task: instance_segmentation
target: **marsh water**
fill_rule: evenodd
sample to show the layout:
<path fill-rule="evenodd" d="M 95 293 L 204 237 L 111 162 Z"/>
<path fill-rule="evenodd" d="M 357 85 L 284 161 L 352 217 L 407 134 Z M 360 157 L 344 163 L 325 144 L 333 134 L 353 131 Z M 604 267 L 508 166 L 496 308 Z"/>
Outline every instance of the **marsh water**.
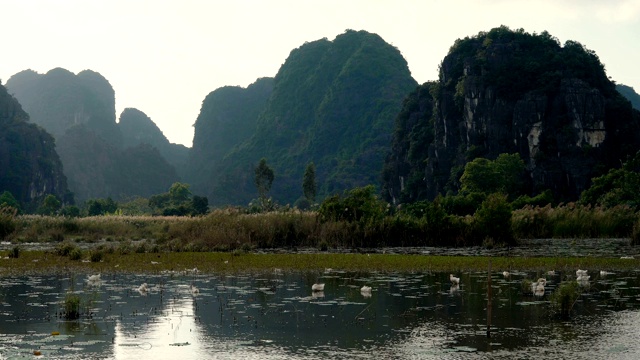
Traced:
<path fill-rule="evenodd" d="M 487 273 L 460 273 L 460 286 L 452 286 L 447 273 L 355 273 L 326 270 L 322 272 L 288 273 L 275 269 L 269 272 L 234 275 L 201 274 L 194 269 L 187 271 L 145 275 L 101 275 L 99 280 L 89 281 L 88 275 L 64 276 L 5 277 L 0 279 L 0 358 L 34 358 L 34 351 L 40 351 L 41 358 L 112 359 L 253 359 L 368 358 L 373 355 L 380 359 L 431 358 L 537 358 L 544 355 L 562 358 L 639 358 L 640 352 L 640 283 L 637 272 L 619 272 L 601 275 L 598 269 L 589 269 L 591 279 L 582 285 L 582 293 L 569 320 L 555 317 L 549 300 L 560 280 L 575 279 L 576 273 L 554 273 L 513 272 L 506 278 L 501 270 L 492 275 L 492 309 L 490 337 L 487 337 Z M 65 297 L 70 291 L 81 297 L 83 313 L 79 320 L 67 321 L 61 314 Z M 547 278 L 543 296 L 522 293 L 522 279 Z M 311 291 L 313 283 L 325 283 L 324 291 Z M 360 291 L 364 284 L 371 287 L 370 293 Z"/>

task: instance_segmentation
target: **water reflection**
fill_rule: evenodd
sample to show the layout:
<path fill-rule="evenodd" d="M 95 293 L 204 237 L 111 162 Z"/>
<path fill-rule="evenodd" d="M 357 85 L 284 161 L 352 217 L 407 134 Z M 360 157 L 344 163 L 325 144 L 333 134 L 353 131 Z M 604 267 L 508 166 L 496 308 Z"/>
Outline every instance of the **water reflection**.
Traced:
<path fill-rule="evenodd" d="M 0 358 L 32 357 L 35 350 L 50 358 L 78 358 L 124 359 L 137 358 L 172 359 L 230 358 L 293 359 L 331 356 L 341 358 L 367 357 L 373 352 L 379 358 L 476 358 L 491 354 L 492 358 L 532 357 L 536 354 L 567 358 L 605 357 L 636 358 L 640 353 L 640 343 L 636 329 L 640 324 L 640 284 L 636 272 L 604 273 L 590 277 L 574 309 L 574 318 L 568 321 L 555 320 L 550 310 L 549 296 L 563 279 L 576 279 L 575 275 L 558 272 L 538 274 L 512 271 L 506 276 L 501 271 L 492 276 L 492 300 L 491 337 L 487 339 L 487 275 L 479 273 L 458 274 L 458 283 L 452 283 L 450 274 L 430 273 L 351 273 L 336 271 L 320 273 L 287 273 L 279 271 L 266 274 L 203 275 L 193 271 L 140 276 L 114 275 L 63 277 L 54 276 L 0 278 Z M 82 297 L 84 316 L 78 321 L 66 321 L 61 317 L 62 301 L 69 291 Z M 523 279 L 529 279 L 531 292 L 523 293 Z M 324 284 L 323 290 L 313 291 L 313 284 Z"/>

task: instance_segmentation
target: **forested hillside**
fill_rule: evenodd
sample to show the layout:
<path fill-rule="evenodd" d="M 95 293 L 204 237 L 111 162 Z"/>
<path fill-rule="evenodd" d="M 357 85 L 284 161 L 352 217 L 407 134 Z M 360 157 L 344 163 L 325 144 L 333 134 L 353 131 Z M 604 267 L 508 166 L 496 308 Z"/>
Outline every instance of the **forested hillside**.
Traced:
<path fill-rule="evenodd" d="M 273 90 L 274 78 L 262 78 L 245 88 L 234 86 L 227 86 L 212 91 L 203 101 L 200 113 L 194 125 L 194 133 L 193 146 L 189 153 L 188 168 L 186 180 L 194 186 L 194 190 L 200 193 L 208 193 L 220 170 L 223 158 L 232 151 L 234 147 L 246 142 L 255 134 L 257 120 L 264 108 Z"/>
<path fill-rule="evenodd" d="M 52 194 L 65 203 L 71 203 L 73 199 L 67 188 L 67 180 L 63 173 L 62 164 L 55 150 L 55 142 L 52 136 L 38 126 L 29 122 L 29 117 L 15 98 L 9 95 L 5 87 L 0 84 L 0 195 L 7 190 L 25 211 L 34 211 L 48 194 Z"/>
<path fill-rule="evenodd" d="M 331 41 L 323 39 L 307 43 L 292 51 L 274 79 L 273 90 L 257 120 L 255 132 L 248 140 L 235 146 L 224 158 L 213 175 L 207 195 L 213 204 L 244 204 L 257 196 L 253 171 L 262 157 L 274 169 L 275 177 L 270 194 L 276 202 L 292 204 L 302 196 L 302 179 L 306 164 L 315 162 L 319 197 L 368 184 L 379 184 L 383 159 L 389 148 L 394 119 L 405 97 L 416 85 L 400 52 L 377 35 L 361 31 L 348 30 Z"/>
<path fill-rule="evenodd" d="M 480 157 L 494 160 L 502 153 L 517 153 L 526 164 L 525 192 L 533 195 L 548 189 L 560 200 L 575 200 L 590 185 L 591 179 L 620 164 L 640 148 L 640 113 L 617 91 L 614 83 L 609 80 L 597 55 L 576 41 L 568 41 L 563 44 L 547 32 L 536 34 L 500 27 L 455 42 L 441 64 L 439 80 L 412 94 L 405 102 L 404 108 L 397 118 L 392 153 L 388 156 L 385 168 L 385 195 L 388 200 L 398 202 L 433 199 L 436 195 L 460 191 L 460 179 L 466 163 Z"/>

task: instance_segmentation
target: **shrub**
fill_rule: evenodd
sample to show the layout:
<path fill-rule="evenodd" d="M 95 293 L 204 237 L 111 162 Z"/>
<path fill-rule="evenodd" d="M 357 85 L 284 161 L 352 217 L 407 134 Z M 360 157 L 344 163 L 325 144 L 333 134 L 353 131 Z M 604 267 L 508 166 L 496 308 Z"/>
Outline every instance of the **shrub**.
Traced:
<path fill-rule="evenodd" d="M 62 242 L 55 247 L 55 253 L 60 256 L 70 256 L 71 252 L 75 251 L 73 250 L 78 250 L 78 247 L 74 244 L 70 242 Z"/>
<path fill-rule="evenodd" d="M 631 238 L 631 244 L 634 245 L 640 245 L 640 219 L 639 219 L 634 223 Z"/>
<path fill-rule="evenodd" d="M 90 261 L 93 262 L 99 262 L 103 260 L 104 256 L 104 251 L 97 249 L 93 251 L 92 251 L 90 255 Z"/>
<path fill-rule="evenodd" d="M 116 251 L 117 253 L 121 255 L 125 255 L 129 254 L 133 252 L 133 248 L 130 242 L 128 241 L 123 241 L 117 246 Z"/>
<path fill-rule="evenodd" d="M 69 218 L 65 218 L 62 223 L 61 226 L 62 230 L 63 230 L 67 233 L 74 233 L 78 231 L 80 227 L 77 220 Z"/>
<path fill-rule="evenodd" d="M 15 246 L 9 250 L 8 258 L 19 258 L 20 253 L 21 251 L 20 247 L 16 246 Z"/>
<path fill-rule="evenodd" d="M 69 259 L 75 261 L 81 260 L 83 255 L 83 253 L 81 249 L 76 247 L 69 252 Z"/>
<path fill-rule="evenodd" d="M 568 318 L 575 303 L 580 295 L 580 288 L 578 282 L 573 280 L 563 282 L 557 287 L 555 291 L 550 297 L 550 301 L 554 310 L 563 318 Z"/>
<path fill-rule="evenodd" d="M 66 217 L 72 218 L 76 218 L 80 216 L 80 210 L 77 206 L 71 205 L 69 206 L 65 206 L 59 211 L 59 215 Z"/>
<path fill-rule="evenodd" d="M 481 206 L 476 212 L 474 216 L 475 234 L 483 240 L 488 237 L 493 238 L 495 244 L 514 245 L 515 241 L 512 229 L 511 215 L 511 208 L 505 195 L 495 193 L 488 196 L 486 200 L 482 202 Z"/>
<path fill-rule="evenodd" d="M 16 227 L 15 220 L 14 220 L 17 213 L 17 209 L 13 207 L 9 206 L 0 206 L 0 239 L 3 239 L 15 231 Z"/>
<path fill-rule="evenodd" d="M 353 189 L 347 192 L 342 196 L 336 195 L 328 198 L 320 205 L 319 212 L 322 221 L 346 221 L 350 222 L 369 221 L 373 221 L 381 219 L 384 215 L 386 206 L 375 194 L 375 188 L 372 184 L 367 186 Z"/>
<path fill-rule="evenodd" d="M 240 248 L 242 251 L 247 252 L 251 252 L 253 250 L 253 246 L 249 243 L 243 243 Z"/>
<path fill-rule="evenodd" d="M 61 229 L 51 229 L 48 233 L 48 240 L 51 242 L 60 242 L 64 241 L 65 238 L 64 233 Z"/>
<path fill-rule="evenodd" d="M 326 240 L 322 240 L 318 245 L 318 249 L 321 251 L 328 251 L 328 244 Z"/>
<path fill-rule="evenodd" d="M 138 243 L 136 247 L 135 245 L 135 253 L 146 253 L 147 251 L 147 249 L 146 242 L 142 241 L 143 242 Z"/>
<path fill-rule="evenodd" d="M 521 290 L 523 294 L 531 294 L 532 292 L 532 281 L 529 279 L 523 279 L 521 283 Z"/>

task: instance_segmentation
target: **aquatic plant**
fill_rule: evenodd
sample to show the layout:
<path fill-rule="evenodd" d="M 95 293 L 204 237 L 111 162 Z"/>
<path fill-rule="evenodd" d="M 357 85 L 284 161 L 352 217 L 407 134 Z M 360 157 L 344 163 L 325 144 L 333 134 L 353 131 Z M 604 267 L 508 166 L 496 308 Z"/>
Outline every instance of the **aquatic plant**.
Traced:
<path fill-rule="evenodd" d="M 19 258 L 21 250 L 19 246 L 13 246 L 9 251 L 8 257 L 16 259 Z"/>
<path fill-rule="evenodd" d="M 531 294 L 533 291 L 533 286 L 532 288 L 533 282 L 529 279 L 523 279 L 521 282 L 521 289 L 523 294 Z"/>
<path fill-rule="evenodd" d="M 574 305 L 579 297 L 581 292 L 577 281 L 565 281 L 558 285 L 554 293 L 550 296 L 550 300 L 553 309 L 561 318 L 568 318 Z"/>
<path fill-rule="evenodd" d="M 81 299 L 77 294 L 69 293 L 65 297 L 63 306 L 64 310 L 63 315 L 65 319 L 70 320 L 75 320 L 80 317 Z"/>

